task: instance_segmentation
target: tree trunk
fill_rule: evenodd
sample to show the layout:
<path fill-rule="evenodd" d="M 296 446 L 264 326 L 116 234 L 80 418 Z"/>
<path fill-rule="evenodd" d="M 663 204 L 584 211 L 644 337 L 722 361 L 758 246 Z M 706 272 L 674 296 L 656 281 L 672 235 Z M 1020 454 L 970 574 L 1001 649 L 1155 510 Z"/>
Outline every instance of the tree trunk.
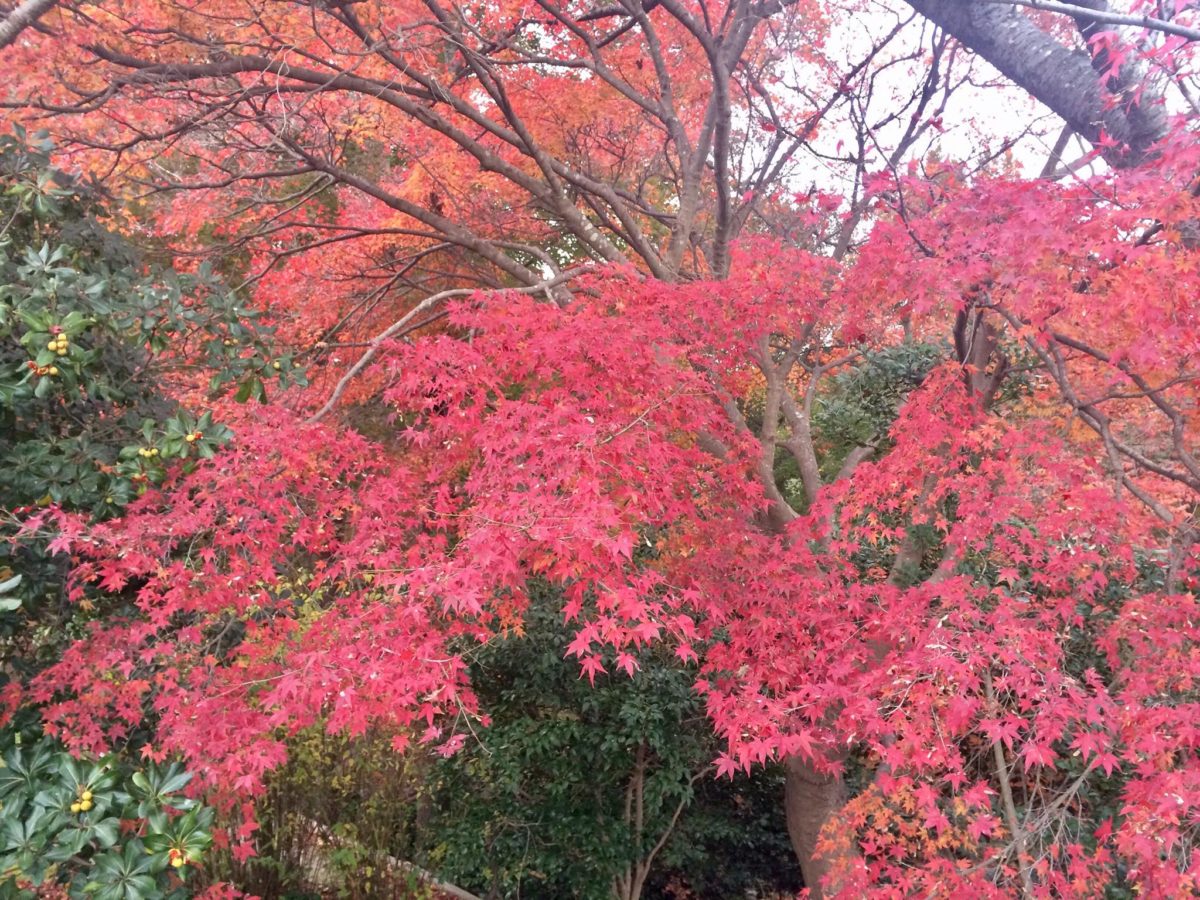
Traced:
<path fill-rule="evenodd" d="M 1117 95 L 1105 88 L 1087 51 L 1066 47 L 1014 7 L 975 0 L 905 0 L 912 8 L 939 26 L 1065 120 L 1072 129 L 1095 145 L 1102 134 L 1118 143 L 1103 150 L 1108 163 L 1119 166 L 1135 164 L 1145 158 L 1148 147 L 1166 134 L 1168 123 L 1159 85 L 1150 82 L 1133 69 L 1109 80 Z M 1097 8 L 1108 4 L 1089 0 L 1086 5 Z M 1140 94 L 1131 89 L 1142 87 Z"/>
<path fill-rule="evenodd" d="M 27 0 L 14 7 L 0 23 L 0 50 L 13 43 L 25 29 L 33 26 L 41 16 L 47 12 L 56 4 L 57 0 Z"/>
<path fill-rule="evenodd" d="M 833 857 L 817 854 L 816 847 L 820 831 L 828 821 L 835 819 L 847 801 L 845 786 L 840 775 L 830 775 L 817 771 L 810 763 L 797 757 L 786 759 L 785 806 L 789 836 L 794 850 L 800 862 L 805 886 L 810 889 L 813 900 L 820 900 L 824 896 L 823 882 L 837 860 Z"/>

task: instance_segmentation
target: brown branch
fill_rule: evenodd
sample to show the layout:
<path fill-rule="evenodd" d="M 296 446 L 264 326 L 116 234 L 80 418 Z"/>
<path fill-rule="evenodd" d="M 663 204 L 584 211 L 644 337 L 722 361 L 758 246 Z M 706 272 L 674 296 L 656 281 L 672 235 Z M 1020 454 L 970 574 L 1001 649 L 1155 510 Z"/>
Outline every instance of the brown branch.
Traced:
<path fill-rule="evenodd" d="M 1025 898 L 1032 898 L 1034 894 L 1032 878 L 1029 869 L 1029 861 L 1023 825 L 1018 817 L 1012 790 L 1008 764 L 1001 741 L 997 740 L 992 743 L 993 754 L 1006 820 L 1016 846 L 1018 857 L 1018 867 L 1022 881 L 1022 893 Z M 984 671 L 985 695 L 990 712 L 995 715 L 998 710 L 990 671 Z"/>

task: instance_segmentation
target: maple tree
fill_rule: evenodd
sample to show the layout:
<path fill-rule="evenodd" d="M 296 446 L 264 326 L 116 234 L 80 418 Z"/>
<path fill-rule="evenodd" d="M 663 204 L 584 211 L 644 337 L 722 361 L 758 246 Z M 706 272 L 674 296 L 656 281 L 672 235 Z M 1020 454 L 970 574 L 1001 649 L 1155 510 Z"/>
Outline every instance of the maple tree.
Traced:
<path fill-rule="evenodd" d="M 254 796 L 301 729 L 388 730 L 398 750 L 417 739 L 453 753 L 479 714 L 460 647 L 519 626 L 534 576 L 560 589 L 583 676 L 635 675 L 644 646 L 662 641 L 702 667 L 697 687 L 726 750 L 719 772 L 785 759 L 791 836 L 814 896 L 962 889 L 980 896 L 1094 895 L 1101 888 L 1175 897 L 1196 890 L 1195 528 L 1196 152 L 1188 121 L 1172 122 L 1164 99 L 1173 83 L 1189 103 L 1191 27 L 1153 8 L 1031 2 L 1048 20 L 999 3 L 911 0 L 910 7 L 941 27 L 901 111 L 876 124 L 875 73 L 898 62 L 886 34 L 846 69 L 824 46 L 839 11 L 813 3 L 495 4 L 478 8 L 427 3 L 142 3 L 120 12 L 66 3 L 10 49 L 19 71 L 7 103 L 52 119 L 80 167 L 116 166 L 155 229 L 189 248 L 236 250 L 259 304 L 288 319 L 291 337 L 334 371 L 324 393 L 242 424 L 236 445 L 191 472 L 174 471 L 118 519 L 95 526 L 62 517 L 58 545 L 74 554 L 73 595 L 132 590 L 137 611 L 105 620 L 27 688 L 54 733 L 78 750 L 97 752 L 153 720 L 149 755 L 183 754 L 230 805 Z M 949 108 L 951 36 L 1055 111 L 1112 169 L 1083 181 L 1032 181 L 915 157 Z M 857 125 L 845 199 L 790 190 L 789 177 L 837 114 Z M 332 419 L 347 395 L 385 406 L 401 439 L 385 450 Z M 62 69 L 52 80 L 33 64 L 49 51 Z M 785 90 L 796 71 L 812 77 L 812 90 Z M 1119 40 L 1106 24 L 1144 29 Z"/>

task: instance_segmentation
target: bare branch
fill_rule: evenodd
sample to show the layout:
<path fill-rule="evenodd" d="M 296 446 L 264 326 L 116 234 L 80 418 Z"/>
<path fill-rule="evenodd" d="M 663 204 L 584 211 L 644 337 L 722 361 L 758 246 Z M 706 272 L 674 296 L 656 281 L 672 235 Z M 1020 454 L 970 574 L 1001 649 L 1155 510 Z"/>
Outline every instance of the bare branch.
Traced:
<path fill-rule="evenodd" d="M 1200 40 L 1200 30 L 1183 26 L 1168 20 L 1143 15 L 1115 13 L 1107 10 L 1051 0 L 981 0 L 981 2 L 1023 6 L 1032 9 L 1068 15 L 1074 18 L 1100 23 L 1138 27 L 1182 37 L 1190 41 Z"/>

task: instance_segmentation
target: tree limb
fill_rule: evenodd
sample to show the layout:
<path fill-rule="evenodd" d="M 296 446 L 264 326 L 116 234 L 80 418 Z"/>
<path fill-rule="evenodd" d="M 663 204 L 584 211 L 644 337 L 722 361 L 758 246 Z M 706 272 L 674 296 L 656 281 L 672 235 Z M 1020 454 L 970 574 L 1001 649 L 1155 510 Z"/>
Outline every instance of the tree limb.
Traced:
<path fill-rule="evenodd" d="M 934 22 L 1064 119 L 1073 130 L 1099 148 L 1111 165 L 1131 166 L 1145 159 L 1152 145 L 1167 134 L 1168 121 L 1165 108 L 1154 90 L 1146 90 L 1138 103 L 1124 97 L 1115 97 L 1098 79 L 1089 53 L 1062 45 L 1011 4 L 1001 5 L 985 0 L 905 0 L 913 8 Z"/>
<path fill-rule="evenodd" d="M 399 333 L 421 313 L 431 309 L 443 300 L 474 295 L 481 292 L 471 288 L 444 290 L 427 297 L 373 338 L 362 355 L 341 378 L 328 399 L 319 410 L 306 420 L 307 425 L 318 422 L 332 411 L 349 385 L 375 357 L 385 341 Z M 591 267 L 585 266 L 566 271 L 554 277 L 533 285 L 504 290 L 515 293 L 531 293 L 548 292 L 572 279 Z"/>
<path fill-rule="evenodd" d="M 1182 37 L 1190 41 L 1200 40 L 1200 30 L 1188 27 L 1163 19 L 1142 15 L 1123 14 L 1052 0 L 980 0 L 982 2 L 1017 5 L 1038 10 L 1069 15 L 1075 18 L 1099 23 L 1138 27 Z"/>
<path fill-rule="evenodd" d="M 22 32 L 36 23 L 38 19 L 56 5 L 57 0 L 26 0 L 13 9 L 0 23 L 0 51 L 12 44 Z"/>

